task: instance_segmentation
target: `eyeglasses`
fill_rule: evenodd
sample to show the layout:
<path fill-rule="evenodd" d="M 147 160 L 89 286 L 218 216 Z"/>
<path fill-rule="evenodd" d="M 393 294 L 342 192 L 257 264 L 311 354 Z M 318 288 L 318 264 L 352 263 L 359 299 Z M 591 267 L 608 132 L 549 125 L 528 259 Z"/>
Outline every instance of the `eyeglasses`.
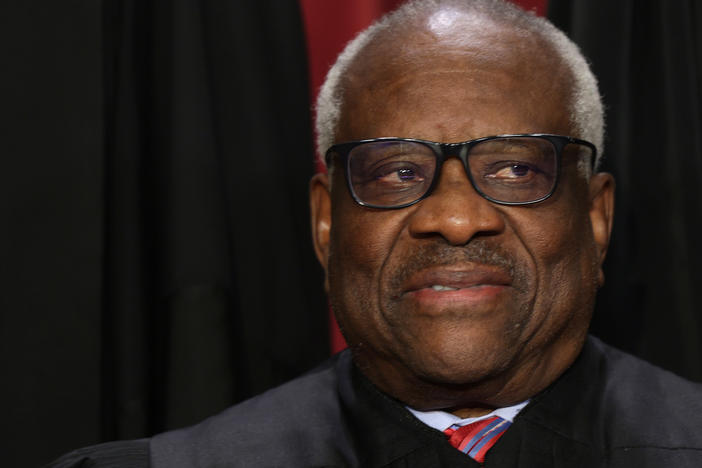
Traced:
<path fill-rule="evenodd" d="M 589 158 L 590 168 L 594 168 L 596 149 L 591 142 L 566 136 L 546 134 L 518 134 L 485 137 L 460 143 L 440 143 L 416 139 L 394 138 L 379 138 L 335 144 L 328 149 L 325 159 L 328 167 L 333 160 L 338 160 L 343 166 L 348 187 L 353 198 L 360 205 L 375 208 L 395 209 L 409 206 L 429 196 L 437 184 L 443 163 L 450 157 L 458 157 L 462 162 L 473 188 L 484 198 L 495 203 L 505 205 L 526 205 L 540 202 L 553 195 L 558 182 L 563 154 L 578 158 Z"/>

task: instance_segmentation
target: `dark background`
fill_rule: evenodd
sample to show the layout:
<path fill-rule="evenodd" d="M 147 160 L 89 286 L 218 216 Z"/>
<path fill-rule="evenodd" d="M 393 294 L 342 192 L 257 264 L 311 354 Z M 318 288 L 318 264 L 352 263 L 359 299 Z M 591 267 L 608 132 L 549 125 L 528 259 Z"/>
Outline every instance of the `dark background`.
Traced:
<path fill-rule="evenodd" d="M 0 6 L 0 154 L 2 158 L 0 210 L 0 364 L 1 376 L 0 458 L 4 466 L 37 466 L 72 448 L 118 438 L 133 438 L 191 423 L 306 370 L 329 354 L 327 308 L 309 239 L 306 194 L 313 158 L 307 54 L 301 8 L 295 0 L 198 1 L 192 0 L 25 0 Z M 606 266 L 607 284 L 600 294 L 592 331 L 607 341 L 694 380 L 702 381 L 700 273 L 702 226 L 699 189 L 702 173 L 701 107 L 702 11 L 695 0 L 550 0 L 547 14 L 579 43 L 598 75 L 608 112 L 605 168 L 617 177 L 617 212 L 612 245 Z M 336 29 L 349 18 L 339 13 L 320 27 Z M 395 2 L 376 0 L 375 15 Z M 308 29 L 311 0 L 304 0 Z"/>

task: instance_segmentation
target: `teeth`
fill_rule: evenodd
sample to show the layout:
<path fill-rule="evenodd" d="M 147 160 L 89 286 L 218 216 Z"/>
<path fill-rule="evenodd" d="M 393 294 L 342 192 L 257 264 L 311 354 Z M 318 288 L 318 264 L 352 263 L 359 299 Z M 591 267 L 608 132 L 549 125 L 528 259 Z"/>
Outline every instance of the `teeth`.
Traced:
<path fill-rule="evenodd" d="M 433 285 L 432 288 L 433 290 L 438 291 L 454 291 L 459 289 L 457 288 L 456 288 L 440 285 Z"/>

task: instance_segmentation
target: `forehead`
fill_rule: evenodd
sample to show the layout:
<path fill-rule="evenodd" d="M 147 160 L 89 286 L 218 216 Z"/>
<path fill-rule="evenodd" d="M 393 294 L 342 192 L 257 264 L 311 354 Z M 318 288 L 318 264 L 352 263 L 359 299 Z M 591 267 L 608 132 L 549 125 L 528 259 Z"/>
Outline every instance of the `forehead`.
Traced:
<path fill-rule="evenodd" d="M 570 133 L 570 74 L 545 41 L 536 35 L 519 32 L 486 20 L 452 20 L 450 15 L 431 17 L 411 31 L 406 30 L 395 35 L 383 34 L 359 54 L 342 81 L 344 91 L 342 113 L 336 137 L 340 141 L 387 136 L 415 137 L 439 141 L 460 141 L 489 135 L 511 133 Z"/>

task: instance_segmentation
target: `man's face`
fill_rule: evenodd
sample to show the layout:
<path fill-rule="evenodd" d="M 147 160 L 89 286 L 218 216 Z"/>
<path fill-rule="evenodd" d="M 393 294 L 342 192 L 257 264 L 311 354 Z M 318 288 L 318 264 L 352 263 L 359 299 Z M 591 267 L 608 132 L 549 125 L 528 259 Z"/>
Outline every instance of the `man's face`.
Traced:
<path fill-rule="evenodd" d="M 557 192 L 545 202 L 529 206 L 500 206 L 484 199 L 473 189 L 459 160 L 453 157 L 444 164 L 438 184 L 431 196 L 411 207 L 395 210 L 368 209 L 355 204 L 348 192 L 341 167 L 334 171 L 330 196 L 323 175 L 312 182 L 313 227 L 320 260 L 325 267 L 332 306 L 358 365 L 384 391 L 419 409 L 458 408 L 468 405 L 499 406 L 525 400 L 554 380 L 575 358 L 584 340 L 601 271 L 611 220 L 612 179 L 604 175 L 594 176 L 592 186 L 577 170 L 577 161 L 564 159 Z M 440 37 L 430 45 L 413 43 L 403 56 L 388 56 L 382 48 L 363 57 L 348 78 L 342 117 L 336 137 L 337 142 L 389 136 L 426 139 L 441 142 L 458 142 L 485 136 L 514 133 L 550 133 L 570 135 L 567 74 L 543 49 L 536 52 L 503 31 L 474 38 L 470 47 L 443 44 Z"/>

